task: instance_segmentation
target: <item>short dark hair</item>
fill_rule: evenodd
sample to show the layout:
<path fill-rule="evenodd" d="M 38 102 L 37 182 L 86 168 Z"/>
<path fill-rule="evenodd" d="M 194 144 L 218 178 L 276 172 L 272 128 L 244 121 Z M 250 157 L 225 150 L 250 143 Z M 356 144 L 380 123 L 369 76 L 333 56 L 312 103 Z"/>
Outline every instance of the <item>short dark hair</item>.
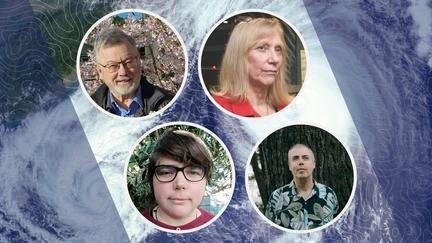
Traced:
<path fill-rule="evenodd" d="M 156 143 L 153 153 L 150 158 L 147 173 L 147 178 L 150 183 L 152 194 L 153 201 L 154 199 L 153 176 L 155 172 L 155 168 L 158 164 L 160 157 L 168 158 L 187 165 L 202 166 L 205 168 L 205 177 L 208 182 L 211 178 L 214 170 L 213 157 L 210 151 L 203 141 L 196 135 L 190 132 L 173 128 L 175 129 L 169 129 L 163 133 Z"/>

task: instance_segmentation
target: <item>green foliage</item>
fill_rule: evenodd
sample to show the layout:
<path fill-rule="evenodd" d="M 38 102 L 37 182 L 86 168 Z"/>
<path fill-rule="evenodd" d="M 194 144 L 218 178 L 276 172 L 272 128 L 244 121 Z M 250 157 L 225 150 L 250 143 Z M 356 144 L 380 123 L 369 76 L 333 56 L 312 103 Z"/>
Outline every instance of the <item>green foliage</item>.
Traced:
<path fill-rule="evenodd" d="M 146 179 L 146 175 L 150 157 L 156 143 L 156 140 L 152 139 L 144 139 L 135 149 L 130 159 L 127 174 L 127 186 L 132 200 L 138 208 L 145 208 L 153 204 L 150 196 L 151 190 L 149 183 Z"/>
<path fill-rule="evenodd" d="M 117 26 L 121 26 L 125 24 L 125 22 L 124 18 L 123 18 L 119 16 L 114 16 L 113 19 L 112 23 Z"/>
<path fill-rule="evenodd" d="M 186 125 L 174 125 L 161 128 L 151 133 L 142 140 L 135 149 L 130 159 L 127 174 L 127 186 L 132 200 L 139 211 L 143 210 L 150 207 L 155 206 L 155 202 L 152 201 L 150 184 L 147 175 L 147 171 L 149 160 L 158 139 L 166 130 L 175 127 L 179 129 L 191 132 L 198 136 L 207 146 L 213 155 L 215 169 L 213 174 L 213 178 L 209 182 L 207 187 L 206 194 L 210 195 L 221 191 L 230 188 L 232 184 L 232 177 L 231 164 L 228 155 L 225 150 L 217 140 L 213 136 L 198 128 Z"/>
<path fill-rule="evenodd" d="M 38 20 L 44 37 L 51 51 L 55 63 L 62 77 L 65 77 L 75 70 L 77 52 L 82 39 L 85 33 L 91 26 L 94 23 L 105 14 L 102 10 L 110 10 L 100 4 L 100 3 L 93 5 L 92 11 L 69 11 L 72 9 L 88 9 L 89 7 L 85 2 L 79 1 L 70 1 L 62 8 L 48 9 L 44 11 L 38 11 L 36 15 Z M 37 9 L 40 8 L 39 4 L 34 3 L 32 8 Z"/>

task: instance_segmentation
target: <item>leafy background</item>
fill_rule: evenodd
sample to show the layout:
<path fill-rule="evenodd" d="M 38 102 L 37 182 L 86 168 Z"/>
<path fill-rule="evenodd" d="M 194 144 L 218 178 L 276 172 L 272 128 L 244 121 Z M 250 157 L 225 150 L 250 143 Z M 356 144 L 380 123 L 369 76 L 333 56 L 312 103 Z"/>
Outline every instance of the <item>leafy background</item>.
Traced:
<path fill-rule="evenodd" d="M 230 159 L 226 151 L 218 140 L 205 131 L 199 128 L 187 125 L 172 125 L 157 129 L 143 138 L 134 150 L 130 158 L 127 171 L 127 185 L 131 199 L 138 210 L 140 211 L 157 205 L 149 198 L 151 191 L 149 180 L 146 175 L 150 157 L 159 138 L 167 129 L 175 128 L 193 133 L 197 136 L 204 142 L 211 152 L 213 157 L 214 169 L 213 175 L 206 188 L 205 195 L 210 197 L 214 194 L 225 191 L 231 188 L 233 179 Z M 220 208 L 211 207 L 210 210 L 215 214 L 219 213 Z"/>

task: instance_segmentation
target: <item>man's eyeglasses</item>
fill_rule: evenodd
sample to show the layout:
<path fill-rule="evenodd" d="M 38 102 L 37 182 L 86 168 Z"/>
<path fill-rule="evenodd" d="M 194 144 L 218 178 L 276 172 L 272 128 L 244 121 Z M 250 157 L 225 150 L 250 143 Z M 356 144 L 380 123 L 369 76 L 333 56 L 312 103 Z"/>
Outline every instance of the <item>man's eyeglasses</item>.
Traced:
<path fill-rule="evenodd" d="M 137 56 L 130 58 L 127 59 L 121 62 L 111 62 L 105 65 L 103 65 L 99 63 L 98 64 L 105 68 L 106 68 L 109 73 L 113 73 L 117 72 L 120 68 L 120 64 L 123 64 L 124 68 L 128 69 L 133 68 L 137 66 L 139 62 L 138 61 L 138 54 Z"/>
<path fill-rule="evenodd" d="M 182 172 L 184 176 L 188 181 L 195 182 L 201 181 L 205 176 L 206 171 L 205 167 L 199 166 L 189 166 L 181 167 L 181 168 L 170 165 L 159 165 L 155 167 L 155 175 L 157 179 L 161 182 L 169 182 L 173 181 L 176 177 L 179 171 L 183 171 Z"/>

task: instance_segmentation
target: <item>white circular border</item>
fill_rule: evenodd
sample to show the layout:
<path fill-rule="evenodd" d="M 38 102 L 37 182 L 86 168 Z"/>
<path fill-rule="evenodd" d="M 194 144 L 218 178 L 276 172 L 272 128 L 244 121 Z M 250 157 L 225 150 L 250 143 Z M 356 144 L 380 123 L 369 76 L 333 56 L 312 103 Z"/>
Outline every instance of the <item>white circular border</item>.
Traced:
<path fill-rule="evenodd" d="M 291 123 L 289 124 L 285 124 L 281 126 L 269 133 L 263 138 L 259 140 L 252 150 L 247 161 L 245 173 L 246 173 L 245 179 L 246 191 L 250 201 L 253 207 L 260 217 L 267 221 L 270 225 L 284 231 L 292 233 L 299 233 L 301 234 L 306 233 L 310 233 L 322 230 L 328 227 L 340 219 L 350 206 L 355 195 L 356 188 L 357 184 L 357 168 L 352 154 L 348 147 L 343 143 L 341 139 L 336 136 L 328 130 L 316 124 L 310 123 Z M 313 229 L 303 230 L 296 230 L 285 228 L 281 226 L 277 225 L 265 216 L 258 208 L 255 204 L 253 198 L 249 190 L 248 181 L 248 174 L 250 171 L 250 163 L 253 155 L 257 149 L 260 144 L 269 136 L 275 132 L 290 126 L 294 126 L 297 125 L 303 125 L 312 126 L 323 130 L 335 137 L 338 141 L 343 146 L 351 160 L 353 171 L 353 185 L 350 196 L 346 204 L 340 213 L 328 223 L 319 227 Z"/>
<path fill-rule="evenodd" d="M 280 15 L 270 11 L 261 9 L 246 9 L 231 13 L 220 20 L 213 26 L 207 34 L 202 43 L 199 54 L 198 67 L 198 73 L 200 80 L 202 86 L 207 96 L 215 106 L 225 113 L 236 118 L 243 119 L 257 119 L 271 117 L 281 113 L 289 109 L 292 105 L 297 99 L 296 99 L 301 93 L 306 82 L 308 76 L 309 70 L 309 52 L 307 46 L 303 37 L 295 26 L 290 22 Z M 306 60 L 306 70 L 305 77 L 299 92 L 290 103 L 288 106 L 277 112 L 273 114 L 267 116 L 261 117 L 246 117 L 238 115 L 228 111 L 218 104 L 212 97 L 208 90 L 202 75 L 202 71 L 201 62 L 203 51 L 208 39 L 213 33 L 215 29 L 228 19 L 234 16 L 242 14 L 243 13 L 263 13 L 274 16 L 282 21 L 286 24 L 295 32 L 297 36 L 300 40 L 304 48 Z"/>
<path fill-rule="evenodd" d="M 185 86 L 187 80 L 188 68 L 188 53 L 185 45 L 180 35 L 174 27 L 166 20 L 160 16 L 152 12 L 146 10 L 138 9 L 123 9 L 121 10 L 115 11 L 106 15 L 101 18 L 88 29 L 81 42 L 78 50 L 76 63 L 77 77 L 80 83 L 81 88 L 83 92 L 93 105 L 103 113 L 108 115 L 117 119 L 123 119 L 127 120 L 134 119 L 145 119 L 157 116 L 173 105 L 182 92 Z M 184 69 L 184 75 L 182 83 L 179 89 L 176 93 L 174 97 L 169 103 L 159 110 L 145 116 L 139 117 L 124 117 L 113 114 L 103 109 L 92 99 L 85 87 L 83 82 L 81 78 L 80 63 L 80 58 L 83 46 L 88 37 L 93 29 L 99 25 L 99 24 L 107 19 L 112 16 L 118 15 L 124 13 L 131 13 L 136 12 L 143 14 L 149 15 L 156 18 L 160 20 L 169 27 L 170 27 L 180 42 L 184 53 L 185 58 Z"/>
<path fill-rule="evenodd" d="M 179 234 L 188 233 L 194 232 L 202 229 L 210 225 L 218 219 L 225 211 L 228 206 L 231 202 L 233 194 L 234 194 L 236 177 L 235 172 L 235 168 L 233 160 L 231 154 L 221 139 L 208 129 L 200 125 L 189 122 L 169 122 L 157 126 L 151 129 L 141 136 L 138 140 L 134 145 L 126 160 L 123 179 L 124 179 L 124 185 L 126 197 L 134 211 L 149 225 L 162 231 L 170 233 L 175 233 Z M 224 149 L 227 154 L 230 161 L 231 167 L 231 179 L 232 185 L 230 191 L 230 195 L 228 195 L 228 200 L 219 212 L 210 220 L 204 224 L 195 228 L 186 230 L 172 230 L 161 227 L 151 222 L 144 217 L 138 210 L 132 200 L 129 194 L 129 191 L 127 187 L 127 172 L 130 158 L 133 153 L 135 149 L 144 138 L 152 133 L 157 130 L 164 127 L 172 126 L 175 125 L 185 125 L 193 127 L 200 129 L 204 131 L 218 141 Z"/>

